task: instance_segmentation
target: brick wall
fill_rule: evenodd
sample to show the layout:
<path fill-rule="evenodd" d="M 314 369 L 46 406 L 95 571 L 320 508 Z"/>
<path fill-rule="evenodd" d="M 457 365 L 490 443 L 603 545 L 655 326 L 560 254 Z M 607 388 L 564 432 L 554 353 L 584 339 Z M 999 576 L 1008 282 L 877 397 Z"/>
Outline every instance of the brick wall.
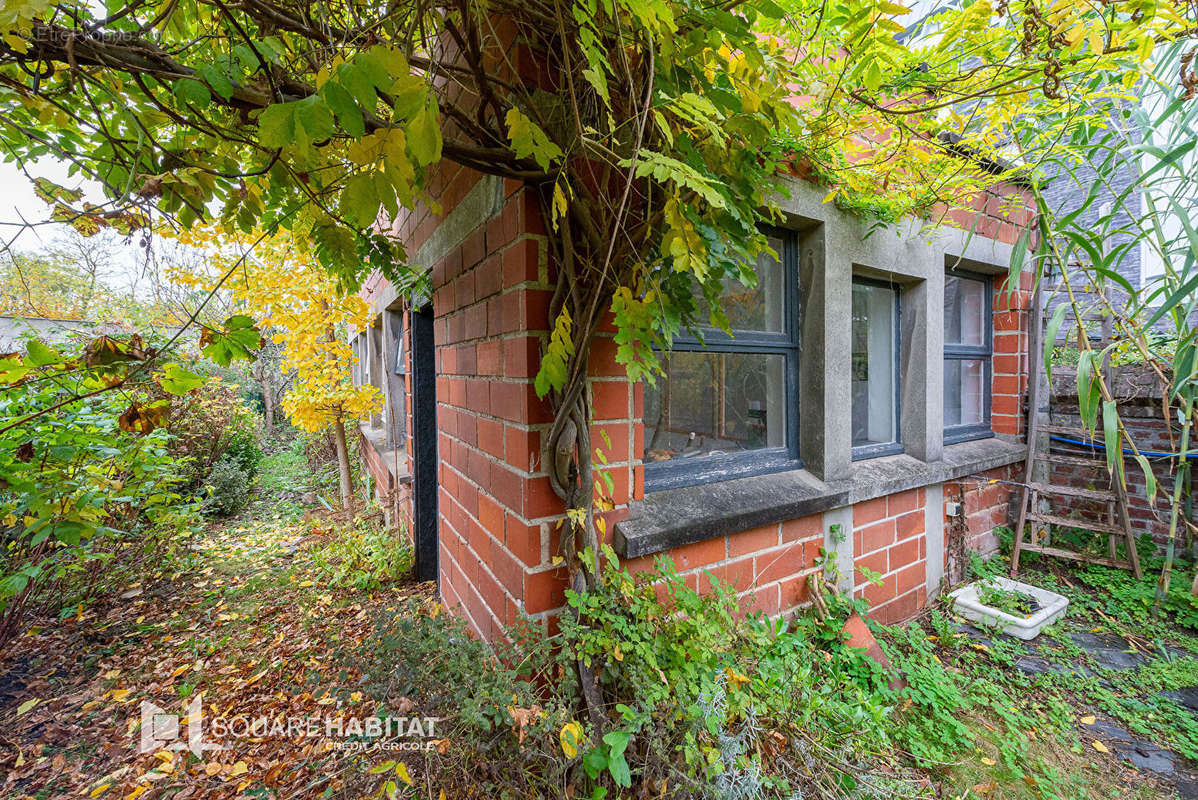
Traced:
<path fill-rule="evenodd" d="M 560 553 L 561 502 L 552 491 L 543 464 L 543 442 L 552 421 L 548 404 L 537 398 L 532 383 L 539 364 L 541 342 L 551 326 L 548 314 L 553 278 L 542 221 L 534 196 L 508 181 L 498 212 L 474 226 L 456 247 L 431 266 L 436 339 L 441 589 L 445 604 L 465 618 L 473 634 L 492 640 L 526 616 L 549 628 L 564 603 L 566 569 L 553 561 Z M 696 589 L 709 589 L 708 573 L 733 587 L 749 609 L 780 615 L 807 603 L 806 584 L 826 539 L 822 514 L 735 533 L 668 551 L 681 575 Z M 875 618 L 890 622 L 907 617 L 927 602 L 926 490 L 918 488 L 856 505 L 850 517 L 855 562 L 882 575 L 882 586 L 874 587 L 854 572 L 853 591 L 871 602 Z M 616 361 L 610 324 L 594 342 L 588 364 L 596 490 L 608 510 L 598 514 L 601 536 L 609 542 L 615 522 L 627 515 L 628 502 L 643 499 L 643 390 L 628 384 L 624 370 Z M 1027 328 L 1026 292 L 1007 298 L 999 278 L 995 293 L 994 428 L 997 433 L 1020 434 Z M 1005 501 L 995 489 L 978 495 L 970 517 L 970 547 L 993 550 L 992 524 L 1006 521 Z M 447 215 L 479 182 L 480 175 L 450 166 L 431 187 Z M 391 228 L 413 254 L 446 217 L 419 209 L 398 219 Z M 386 288 L 380 276 L 372 276 L 363 293 L 370 299 Z M 986 229 L 1007 242 L 1018 238 L 998 221 Z M 388 488 L 410 516 L 410 501 L 402 485 Z M 384 474 L 375 452 L 365 448 L 367 465 L 373 474 Z M 650 568 L 652 556 L 627 562 L 634 571 Z"/>
<path fill-rule="evenodd" d="M 925 532 L 925 489 L 917 488 L 859 503 L 853 507 L 854 566 L 857 570 L 854 580 L 854 596 L 866 598 L 871 607 L 870 616 L 879 621 L 889 623 L 909 617 L 926 603 L 926 569 L 927 547 Z M 881 575 L 881 585 L 874 585 L 859 571 L 861 567 Z"/>
<path fill-rule="evenodd" d="M 678 572 L 692 589 L 710 591 L 712 577 L 733 588 L 741 600 L 746 614 L 758 611 L 774 616 L 797 609 L 807 602 L 807 576 L 814 571 L 824 539 L 821 514 L 756 528 L 673 549 L 664 554 L 672 560 Z M 626 561 L 624 566 L 635 572 L 651 569 L 657 556 L 644 556 Z"/>
<path fill-rule="evenodd" d="M 1001 526 L 1013 529 L 1017 519 L 1015 515 L 1023 472 L 1023 462 L 991 470 L 944 484 L 945 519 L 950 517 L 948 510 L 951 505 L 964 499 L 964 513 L 967 529 L 964 544 L 965 550 L 987 555 L 998 551 L 999 543 L 995 528 Z M 946 524 L 945 537 L 946 575 L 958 566 L 950 564 L 953 552 L 949 542 L 952 527 L 950 519 Z"/>
<path fill-rule="evenodd" d="M 1149 461 L 1158 486 L 1158 493 L 1155 503 L 1149 503 L 1145 476 L 1138 462 L 1129 454 L 1123 459 L 1126 476 L 1129 514 L 1134 534 L 1149 533 L 1160 547 L 1167 542 L 1171 509 L 1165 495 L 1171 494 L 1178 464 L 1176 458 L 1150 457 Z M 1175 424 L 1171 429 L 1162 416 L 1159 399 L 1149 395 L 1129 396 L 1116 396 L 1121 416 L 1137 447 L 1143 452 L 1172 453 L 1178 449 L 1180 430 Z M 1051 452 L 1097 459 L 1096 467 L 1050 464 L 1049 478 L 1051 483 L 1108 491 L 1112 486 L 1105 464 L 1105 451 L 1052 439 Z M 1075 375 L 1072 370 L 1058 369 L 1054 373 L 1050 412 L 1051 422 L 1081 429 L 1077 403 Z M 1054 497 L 1051 502 L 1058 512 L 1081 520 L 1102 521 L 1106 519 L 1106 505 L 1074 498 Z M 1184 537 L 1183 522 L 1179 527 L 1179 535 Z M 1119 383 L 1117 379 L 1114 383 L 1118 391 Z"/>
<path fill-rule="evenodd" d="M 1024 406 L 1028 385 L 1028 339 L 1029 335 L 1032 275 L 1024 273 L 1021 277 L 1020 289 L 1012 293 L 1008 291 L 1007 276 L 995 278 L 993 294 L 994 315 L 993 319 L 992 428 L 996 434 L 1024 435 L 1026 424 Z"/>

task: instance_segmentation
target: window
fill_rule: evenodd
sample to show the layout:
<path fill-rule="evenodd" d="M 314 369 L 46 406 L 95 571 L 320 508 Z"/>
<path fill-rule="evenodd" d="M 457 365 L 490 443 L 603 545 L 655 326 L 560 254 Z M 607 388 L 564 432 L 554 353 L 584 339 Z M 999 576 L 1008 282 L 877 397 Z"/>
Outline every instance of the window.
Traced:
<path fill-rule="evenodd" d="M 665 375 L 657 377 L 656 385 L 645 384 L 644 451 L 646 490 L 656 490 L 798 467 L 798 355 L 797 245 L 794 233 L 770 230 L 768 243 L 778 256 L 762 255 L 756 267 L 758 282 L 752 290 L 730 279 L 719 299 L 734 335 L 711 328 L 701 329 L 702 338 L 689 334 L 676 337 L 672 351 L 662 357 Z"/>
<path fill-rule="evenodd" d="M 991 436 L 990 417 L 990 401 L 992 341 L 992 310 L 991 283 L 986 277 L 952 270 L 946 277 L 944 299 L 945 322 L 944 413 L 945 443 L 951 443 Z"/>
<path fill-rule="evenodd" d="M 852 353 L 851 372 L 852 394 L 852 431 L 853 459 L 860 459 L 903 452 L 898 433 L 899 417 L 899 322 L 898 293 L 890 284 L 856 278 L 852 287 Z"/>

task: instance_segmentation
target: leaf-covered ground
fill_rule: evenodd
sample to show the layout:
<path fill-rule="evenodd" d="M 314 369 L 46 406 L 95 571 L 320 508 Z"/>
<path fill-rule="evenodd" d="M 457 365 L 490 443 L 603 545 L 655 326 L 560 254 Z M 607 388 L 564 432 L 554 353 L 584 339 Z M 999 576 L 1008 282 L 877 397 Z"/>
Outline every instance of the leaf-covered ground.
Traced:
<path fill-rule="evenodd" d="M 382 580 L 356 565 L 364 537 L 383 535 L 376 526 L 317 515 L 296 503 L 301 494 L 281 488 L 288 481 L 276 473 L 265 480 L 248 512 L 228 524 L 210 526 L 196 537 L 181 570 L 151 576 L 141 584 L 123 587 L 109 601 L 58 620 L 41 620 L 10 646 L 0 662 L 0 795 L 17 798 L 80 797 L 127 798 L 314 797 L 340 795 L 346 778 L 362 772 L 360 759 L 336 748 L 346 737 L 318 735 L 228 736 L 199 759 L 177 745 L 140 753 L 142 701 L 151 701 L 166 712 L 180 714 L 199 696 L 205 714 L 280 719 L 370 716 L 377 703 L 354 686 L 361 674 L 344 659 L 345 648 L 367 638 L 374 613 L 403 609 L 402 613 L 440 613 L 429 584 Z M 409 700 L 391 697 L 390 714 L 416 714 Z"/>

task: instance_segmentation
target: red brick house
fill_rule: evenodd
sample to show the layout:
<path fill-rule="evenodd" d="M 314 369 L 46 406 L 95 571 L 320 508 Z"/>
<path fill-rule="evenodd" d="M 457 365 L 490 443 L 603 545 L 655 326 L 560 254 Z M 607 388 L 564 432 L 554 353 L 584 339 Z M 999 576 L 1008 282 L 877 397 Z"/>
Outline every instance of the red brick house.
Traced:
<path fill-rule="evenodd" d="M 960 228 L 904 225 L 867 235 L 868 224 L 821 202 L 823 192 L 797 179 L 772 243 L 780 259 L 762 259 L 756 290 L 730 285 L 726 299 L 736 336 L 709 335 L 707 349 L 683 336 L 667 359 L 668 374 L 653 387 L 628 384 L 609 335 L 594 345 L 589 362 L 594 444 L 603 451 L 616 509 L 605 515 L 607 537 L 629 566 L 640 569 L 667 554 L 694 587 L 706 585 L 708 573 L 732 585 L 756 609 L 777 615 L 801 607 L 820 547 L 836 553 L 843 587 L 869 599 L 874 617 L 889 622 L 911 615 L 939 591 L 950 559 L 996 548 L 995 526 L 1009 524 L 1011 488 L 1000 481 L 1018 474 L 1023 462 L 1029 293 L 1005 291 L 1004 279 L 1023 218 L 1005 219 L 996 193 L 953 215 Z M 446 164 L 432 191 L 445 211 L 409 213 L 391 227 L 414 263 L 431 269 L 432 298 L 403 298 L 378 274 L 363 289 L 377 314 L 374 324 L 352 338 L 360 360 L 355 379 L 380 386 L 387 398 L 386 410 L 362 427 L 362 452 L 377 493 L 393 518 L 403 520 L 415 539 L 420 577 L 438 580 L 443 601 L 488 640 L 524 616 L 547 620 L 564 605 L 565 567 L 554 565 L 562 506 L 546 477 L 542 442 L 553 416 L 532 388 L 548 318 L 553 275 L 536 198 L 520 185 Z M 883 576 L 881 586 L 871 585 L 861 567 Z"/>

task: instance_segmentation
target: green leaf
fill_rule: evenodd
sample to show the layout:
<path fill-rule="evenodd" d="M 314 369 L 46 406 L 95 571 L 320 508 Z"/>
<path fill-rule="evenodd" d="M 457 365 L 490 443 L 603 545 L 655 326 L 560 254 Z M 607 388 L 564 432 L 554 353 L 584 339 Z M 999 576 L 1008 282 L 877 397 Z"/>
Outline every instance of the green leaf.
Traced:
<path fill-rule="evenodd" d="M 177 363 L 172 362 L 164 365 L 163 374 L 158 380 L 159 385 L 170 394 L 183 395 L 203 384 L 205 379 L 201 376 L 194 373 Z"/>
<path fill-rule="evenodd" d="M 1069 308 L 1069 304 L 1061 303 L 1054 309 L 1053 314 L 1046 327 L 1044 344 L 1043 361 L 1046 375 L 1051 382 L 1051 372 L 1052 356 L 1060 329 L 1063 323 L 1064 317 Z"/>
<path fill-rule="evenodd" d="M 505 119 L 508 129 L 508 137 L 518 158 L 533 158 L 541 169 L 547 171 L 553 161 L 561 158 L 563 154 L 559 146 L 550 140 L 543 130 L 518 109 L 513 107 L 507 113 Z"/>
<path fill-rule="evenodd" d="M 407 127 L 407 146 L 418 166 L 424 166 L 436 162 L 441 158 L 442 136 L 435 109 L 427 104 L 412 118 Z"/>
<path fill-rule="evenodd" d="M 211 94 L 207 86 L 197 80 L 190 78 L 182 78 L 174 84 L 174 95 L 181 103 L 199 106 L 208 106 L 211 102 Z"/>
<path fill-rule="evenodd" d="M 0 599 L 14 596 L 25 590 L 30 580 L 28 576 L 20 573 L 16 573 L 6 577 L 0 581 Z"/>
<path fill-rule="evenodd" d="M 294 140 L 295 130 L 294 103 L 280 103 L 270 105 L 261 112 L 258 118 L 259 140 L 262 145 L 271 148 L 280 148 L 288 145 Z"/>
<path fill-rule="evenodd" d="M 349 179 L 341 192 L 339 206 L 341 213 L 350 224 L 358 228 L 366 228 L 374 224 L 378 216 L 380 205 L 380 199 L 371 173 L 363 171 L 353 176 Z"/>
<path fill-rule="evenodd" d="M 64 359 L 58 352 L 36 339 L 33 339 L 28 342 L 27 347 L 28 361 L 33 365 L 38 367 L 61 363 Z"/>
<path fill-rule="evenodd" d="M 1111 400 L 1102 402 L 1104 436 L 1108 471 L 1114 471 L 1116 458 L 1121 459 L 1121 439 L 1118 424 L 1118 414 L 1115 401 Z"/>
<path fill-rule="evenodd" d="M 1135 458 L 1145 476 L 1146 492 L 1150 506 L 1155 506 L 1158 488 L 1156 478 L 1151 466 L 1146 457 L 1141 454 L 1137 453 Z"/>
<path fill-rule="evenodd" d="M 335 115 L 338 122 L 343 130 L 353 138 L 361 138 L 365 133 L 365 125 L 362 110 L 349 92 L 338 83 L 333 80 L 328 80 L 321 89 L 320 93 Z"/>

